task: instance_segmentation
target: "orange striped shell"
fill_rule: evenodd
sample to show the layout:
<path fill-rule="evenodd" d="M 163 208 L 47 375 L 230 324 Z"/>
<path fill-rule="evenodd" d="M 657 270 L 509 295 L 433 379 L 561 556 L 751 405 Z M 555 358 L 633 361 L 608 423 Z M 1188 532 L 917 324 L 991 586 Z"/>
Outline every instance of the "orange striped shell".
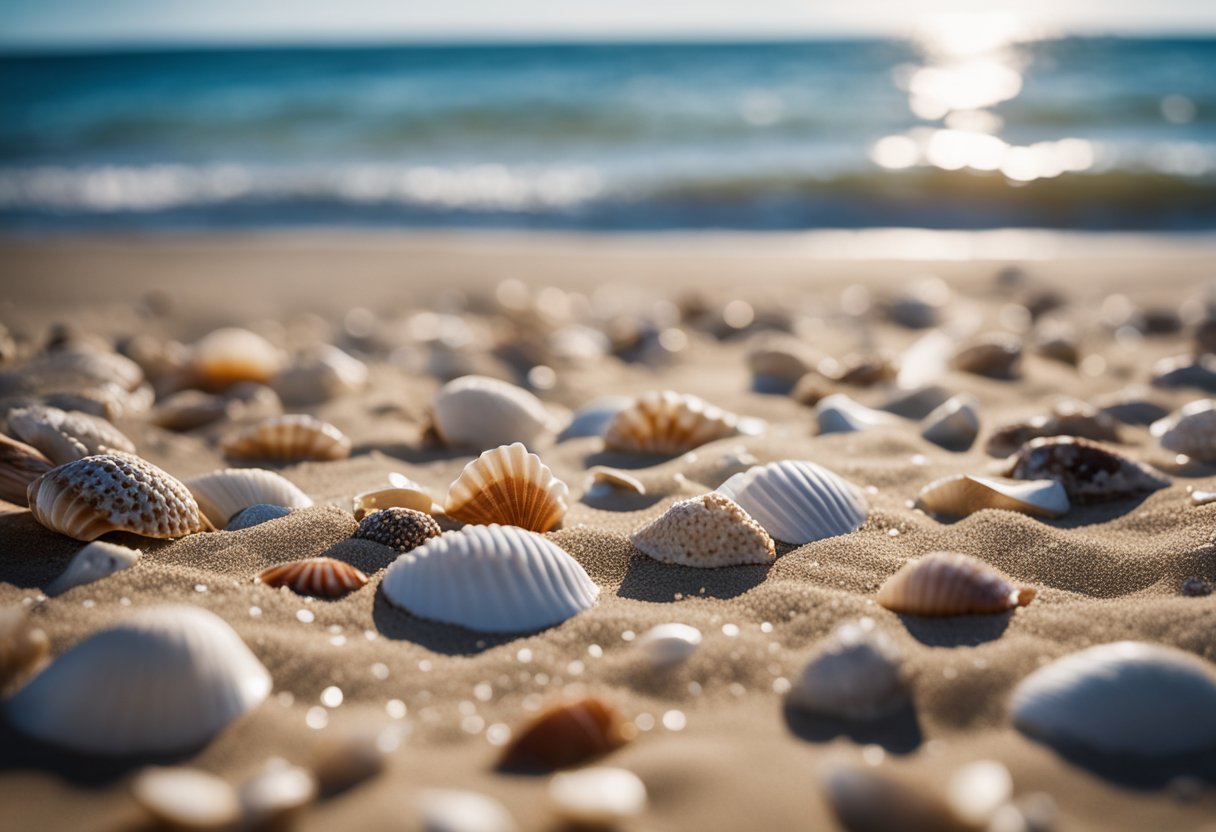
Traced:
<path fill-rule="evenodd" d="M 1029 604 L 1037 594 L 1034 588 L 1016 586 L 1007 577 L 978 559 L 964 554 L 945 552 L 934 552 L 906 564 L 880 587 L 876 599 L 880 605 L 895 612 L 927 616 L 942 616 L 998 613 Z"/>
<path fill-rule="evenodd" d="M 459 478 L 450 486 L 445 506 L 445 514 L 466 523 L 485 525 L 490 524 L 513 525 L 532 531 L 545 532 L 556 527 L 566 515 L 568 487 L 553 475 L 536 454 L 529 453 L 523 444 L 517 442 L 487 451 L 466 466 Z"/>
<path fill-rule="evenodd" d="M 368 580 L 365 574 L 350 564 L 328 557 L 316 557 L 268 567 L 259 574 L 258 579 L 266 585 L 277 588 L 286 586 L 298 594 L 322 598 L 337 598 L 363 587 Z"/>
<path fill-rule="evenodd" d="M 668 391 L 653 391 L 638 397 L 633 405 L 618 412 L 606 428 L 604 438 L 606 447 L 615 450 L 665 455 L 678 455 L 711 441 L 741 433 L 738 416 L 714 406 L 696 396 Z"/>

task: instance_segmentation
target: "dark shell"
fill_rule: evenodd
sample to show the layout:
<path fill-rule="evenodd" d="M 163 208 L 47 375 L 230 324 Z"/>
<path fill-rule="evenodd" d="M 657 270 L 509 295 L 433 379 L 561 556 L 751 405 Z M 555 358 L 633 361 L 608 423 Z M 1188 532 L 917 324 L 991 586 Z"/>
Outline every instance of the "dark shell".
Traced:
<path fill-rule="evenodd" d="M 1171 388 L 1185 387 L 1198 388 L 1210 393 L 1216 393 L 1216 356 L 1204 354 L 1195 358 L 1188 356 L 1180 356 L 1162 359 L 1153 367 L 1152 382 L 1153 386 Z"/>
<path fill-rule="evenodd" d="M 593 696 L 551 706 L 521 728 L 506 748 L 500 761 L 499 768 L 505 770 L 546 771 L 569 767 L 603 755 L 622 746 L 632 739 L 637 730 L 610 704 Z"/>
<path fill-rule="evenodd" d="M 1145 494 L 1169 486 L 1169 480 L 1146 465 L 1125 457 L 1094 442 L 1081 438 L 1066 436 L 1039 438 L 1025 444 L 1012 459 L 1007 475 L 1016 479 L 1030 480 L 1053 479 L 1060 482 L 1071 500 L 1082 502 L 1114 500 Z"/>
<path fill-rule="evenodd" d="M 1007 457 L 1027 442 L 1040 437 L 1073 436 L 1092 440 L 1119 443 L 1121 439 L 1117 422 L 1109 415 L 1079 401 L 1068 401 L 1059 403 L 1050 415 L 1035 417 L 1025 422 L 1007 425 L 994 432 L 987 441 L 986 450 L 990 456 Z"/>
<path fill-rule="evenodd" d="M 353 537 L 369 540 L 392 548 L 402 553 L 407 552 L 423 544 L 427 540 L 438 536 L 443 532 L 437 522 L 428 514 L 408 508 L 392 507 L 376 511 L 362 519 Z"/>
<path fill-rule="evenodd" d="M 1015 378 L 1019 373 L 1019 367 L 1023 351 L 1022 340 L 1010 335 L 997 334 L 989 336 L 963 348 L 954 355 L 950 363 L 952 369 L 993 378 L 1006 379 Z"/>

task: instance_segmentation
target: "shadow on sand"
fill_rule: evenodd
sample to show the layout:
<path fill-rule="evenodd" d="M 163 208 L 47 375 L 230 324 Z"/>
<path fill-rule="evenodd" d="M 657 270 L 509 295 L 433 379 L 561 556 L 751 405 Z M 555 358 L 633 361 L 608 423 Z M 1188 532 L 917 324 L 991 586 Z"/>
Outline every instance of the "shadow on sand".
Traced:
<path fill-rule="evenodd" d="M 929 617 L 900 613 L 899 617 L 909 634 L 925 645 L 943 647 L 972 646 L 996 640 L 1005 632 L 1013 617 L 1013 611 L 996 614 L 941 617 Z"/>
<path fill-rule="evenodd" d="M 621 597 L 652 602 L 672 602 L 677 600 L 676 595 L 727 599 L 743 594 L 764 582 L 768 574 L 768 567 L 760 565 L 735 566 L 710 569 L 700 569 L 661 563 L 636 552 L 631 557 L 627 571 L 618 592 Z"/>
<path fill-rule="evenodd" d="M 815 743 L 825 743 L 842 736 L 862 745 L 877 744 L 888 752 L 899 755 L 911 753 L 920 746 L 924 738 L 914 706 L 908 702 L 897 711 L 878 719 L 868 720 L 854 720 L 807 713 L 789 705 L 784 706 L 784 717 L 790 732 L 804 740 Z"/>

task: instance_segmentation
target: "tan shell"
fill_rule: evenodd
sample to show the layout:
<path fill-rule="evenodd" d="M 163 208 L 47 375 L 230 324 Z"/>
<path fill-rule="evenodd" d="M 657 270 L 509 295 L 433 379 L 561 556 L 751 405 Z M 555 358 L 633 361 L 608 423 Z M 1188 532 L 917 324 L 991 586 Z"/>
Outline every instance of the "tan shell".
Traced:
<path fill-rule="evenodd" d="M 570 767 L 603 755 L 624 745 L 636 735 L 636 730 L 612 704 L 595 696 L 552 705 L 521 728 L 504 750 L 498 767 L 508 770 L 534 770 L 547 771 Z"/>
<path fill-rule="evenodd" d="M 190 365 L 197 384 L 209 390 L 221 390 L 237 382 L 248 381 L 267 383 L 282 368 L 284 361 L 283 353 L 261 336 L 246 329 L 232 327 L 218 329 L 201 338 L 192 346 Z"/>
<path fill-rule="evenodd" d="M 639 550 L 657 561 L 695 567 L 712 568 L 745 564 L 770 564 L 776 557 L 774 542 L 767 532 L 736 503 L 718 492 L 711 492 L 702 496 L 674 503 L 664 514 L 633 532 L 630 539 Z"/>
<path fill-rule="evenodd" d="M 523 444 L 517 442 L 487 451 L 466 466 L 458 479 L 450 486 L 445 505 L 445 514 L 467 523 L 512 525 L 538 532 L 544 532 L 556 527 L 564 518 L 567 508 L 568 486 L 553 475 L 536 454 L 529 453 Z"/>
<path fill-rule="evenodd" d="M 429 489 L 397 472 L 391 472 L 389 476 L 390 487 L 363 492 L 354 496 L 352 510 L 356 520 L 361 520 L 370 513 L 389 508 L 405 508 L 430 514 L 443 509 L 435 504 Z"/>
<path fill-rule="evenodd" d="M 713 406 L 696 396 L 668 391 L 650 392 L 638 397 L 632 406 L 617 413 L 607 427 L 604 436 L 606 447 L 615 450 L 667 455 L 678 455 L 711 441 L 737 435 L 741 432 L 738 416 Z"/>
<path fill-rule="evenodd" d="M 1006 509 L 1040 517 L 1060 517 L 1071 508 L 1066 493 L 1060 484 L 1053 480 L 1036 480 L 1030 481 L 1010 480 L 998 477 L 981 477 L 965 475 L 954 475 L 937 480 L 925 486 L 918 496 L 917 507 L 929 513 L 955 517 L 962 517 L 986 508 Z"/>
<path fill-rule="evenodd" d="M 133 455 L 116 453 L 91 456 L 57 467 L 31 483 L 28 490 L 29 505 L 35 519 L 48 528 L 79 540 L 90 541 L 112 531 L 125 531 L 151 538 L 177 538 L 212 528 L 186 486 L 163 470 Z"/>
<path fill-rule="evenodd" d="M 1159 441 L 1163 448 L 1188 456 L 1205 463 L 1216 462 L 1216 400 L 1197 400 L 1186 405 L 1177 412 L 1152 424 L 1150 431 Z"/>
<path fill-rule="evenodd" d="M 605 487 L 611 490 L 618 490 L 631 492 L 641 495 L 646 495 L 645 485 L 635 477 L 625 471 L 601 466 L 594 466 L 590 471 L 591 489 L 600 486 Z"/>
<path fill-rule="evenodd" d="M 17 437 L 42 452 L 55 464 L 62 464 L 94 454 L 116 451 L 134 453 L 135 445 L 109 422 L 102 418 L 78 411 L 65 411 L 53 407 L 35 406 L 14 410 L 8 414 L 8 429 Z"/>
<path fill-rule="evenodd" d="M 824 795 L 841 828 L 850 832 L 887 832 L 892 829 L 901 832 L 976 832 L 976 827 L 959 819 L 945 800 L 925 784 L 894 775 L 885 767 L 879 768 L 839 763 L 831 763 L 825 767 L 821 777 Z"/>
<path fill-rule="evenodd" d="M 275 472 L 257 468 L 235 469 L 230 468 L 216 471 L 187 480 L 185 484 L 194 496 L 202 512 L 216 528 L 223 528 L 232 518 L 245 509 L 255 505 L 271 505 L 289 508 L 305 508 L 313 505 L 313 500 L 293 483 Z"/>
<path fill-rule="evenodd" d="M 266 585 L 277 588 L 286 586 L 298 594 L 322 598 L 337 598 L 363 587 L 368 580 L 365 574 L 350 564 L 328 557 L 315 557 L 269 567 L 260 573 L 258 579 Z"/>
<path fill-rule="evenodd" d="M 327 461 L 348 458 L 351 451 L 351 440 L 334 425 L 307 415 L 291 414 L 267 419 L 241 432 L 224 443 L 223 452 L 232 459 L 262 459 L 286 462 L 306 461 Z"/>
<path fill-rule="evenodd" d="M 992 333 L 957 351 L 949 362 L 952 369 L 993 378 L 1012 378 L 1018 374 L 1023 348 L 1021 340 L 1014 336 L 1003 333 Z"/>
<path fill-rule="evenodd" d="M 919 559 L 908 562 L 897 572 L 886 580 L 877 592 L 876 599 L 880 605 L 895 612 L 927 616 L 942 616 L 997 613 L 1029 604 L 1036 594 L 1036 590 L 1029 587 L 1018 587 L 998 571 L 976 558 L 963 554 L 947 552 L 933 552 Z"/>
<path fill-rule="evenodd" d="M 0 607 L 0 689 L 38 665 L 49 654 L 49 639 L 43 630 L 31 624 L 26 609 L 19 605 Z"/>
<path fill-rule="evenodd" d="M 27 504 L 27 492 L 29 484 L 35 479 L 53 468 L 53 464 L 37 449 L 23 443 L 0 434 L 0 499 L 23 506 Z"/>
<path fill-rule="evenodd" d="M 190 430 L 223 419 L 228 413 L 230 402 L 222 396 L 195 390 L 184 390 L 173 394 L 157 404 L 150 416 L 150 421 L 154 424 L 169 430 L 182 431 Z"/>
<path fill-rule="evenodd" d="M 1074 437 L 1061 436 L 1035 439 L 1023 446 L 1010 460 L 1006 474 L 1015 479 L 1033 480 L 1052 479 L 1060 482 L 1071 501 L 1086 502 L 1120 499 L 1144 494 L 1168 487 L 1170 480 L 1145 465 L 1088 440 Z"/>
<path fill-rule="evenodd" d="M 986 446 L 986 452 L 993 456 L 1006 457 L 1013 453 L 1026 442 L 1039 437 L 1068 435 L 1099 441 L 1119 443 L 1121 438 L 1117 422 L 1109 415 L 1081 401 L 1067 399 L 1056 404 L 1050 415 L 1034 417 L 1024 422 L 1002 426 L 989 437 Z"/>

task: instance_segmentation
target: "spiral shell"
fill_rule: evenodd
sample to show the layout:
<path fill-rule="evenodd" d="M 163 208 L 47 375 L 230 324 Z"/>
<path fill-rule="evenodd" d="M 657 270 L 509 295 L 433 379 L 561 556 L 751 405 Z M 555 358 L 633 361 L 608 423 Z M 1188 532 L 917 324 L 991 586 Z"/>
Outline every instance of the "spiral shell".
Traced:
<path fill-rule="evenodd" d="M 986 508 L 1006 509 L 1040 517 L 1060 517 L 1069 510 L 1070 504 L 1064 488 L 1054 480 L 1019 481 L 993 477 L 981 477 L 966 475 L 956 475 L 943 478 L 930 483 L 923 488 L 918 496 L 917 507 L 926 512 L 951 517 L 963 517 Z"/>
<path fill-rule="evenodd" d="M 1216 400 L 1194 400 L 1176 413 L 1153 423 L 1150 429 L 1151 434 L 1158 439 L 1162 447 L 1206 463 L 1216 462 Z"/>
<path fill-rule="evenodd" d="M 323 598 L 337 598 L 363 587 L 368 580 L 365 574 L 350 564 L 328 557 L 315 557 L 269 567 L 259 574 L 258 580 L 268 586 L 277 588 L 285 586 L 300 595 Z"/>
<path fill-rule="evenodd" d="M 267 419 L 241 432 L 224 443 L 223 450 L 228 457 L 235 459 L 263 459 L 285 462 L 338 460 L 349 457 L 351 450 L 351 440 L 334 425 L 307 415 L 290 414 Z"/>
<path fill-rule="evenodd" d="M 27 491 L 31 482 L 54 467 L 50 460 L 35 448 L 0 434 L 0 499 L 23 506 L 27 504 Z"/>
<path fill-rule="evenodd" d="M 216 471 L 190 479 L 185 483 L 197 501 L 201 511 L 214 526 L 221 529 L 240 512 L 255 505 L 272 505 L 290 508 L 305 508 L 313 505 L 313 500 L 286 478 L 272 471 L 254 468 L 230 469 Z"/>
<path fill-rule="evenodd" d="M 558 424 L 543 403 L 530 392 L 505 382 L 484 376 L 470 375 L 458 378 L 444 385 L 437 393 L 433 405 L 434 426 L 443 443 L 451 447 L 469 447 L 482 448 L 519 442 L 534 444 L 557 430 Z"/>
<path fill-rule="evenodd" d="M 410 551 L 425 543 L 429 539 L 439 537 L 442 531 L 437 522 L 428 514 L 411 509 L 394 507 L 376 511 L 363 518 L 353 536 L 360 539 L 366 539 L 390 547 L 401 553 Z"/>
<path fill-rule="evenodd" d="M 739 417 L 712 405 L 696 396 L 669 391 L 653 391 L 638 397 L 632 406 L 618 412 L 609 423 L 604 433 L 605 447 L 614 450 L 666 455 L 678 455 L 711 441 L 737 435 L 741 432 Z"/>
<path fill-rule="evenodd" d="M 731 477 L 716 490 L 734 501 L 763 527 L 775 539 L 795 546 L 855 531 L 865 522 L 869 510 L 865 497 L 858 488 L 829 470 L 811 462 L 796 460 L 786 460 L 763 466 L 757 466 Z"/>
<path fill-rule="evenodd" d="M 8 414 L 8 429 L 19 439 L 40 451 L 56 464 L 62 464 L 94 454 L 116 451 L 134 453 L 135 445 L 106 419 L 76 411 L 64 411 L 54 407 L 35 406 L 14 410 Z"/>
<path fill-rule="evenodd" d="M 529 453 L 523 444 L 517 442 L 486 451 L 466 466 L 457 480 L 450 486 L 445 505 L 445 513 L 450 517 L 467 523 L 512 525 L 538 532 L 548 531 L 560 524 L 567 510 L 568 486 L 553 475 L 536 454 Z"/>
<path fill-rule="evenodd" d="M 1147 466 L 1123 456 L 1088 440 L 1072 437 L 1045 437 L 1028 442 L 1012 457 L 1006 474 L 1014 479 L 1031 480 L 1051 479 L 1060 483 L 1071 500 L 1085 502 L 1120 499 L 1144 494 L 1167 487 L 1170 481 Z"/>
<path fill-rule="evenodd" d="M 102 541 L 95 541 L 85 546 L 71 561 L 63 573 L 54 581 L 45 587 L 45 594 L 51 597 L 57 596 L 75 587 L 97 581 L 117 572 L 133 566 L 141 556 L 141 551 Z"/>
<path fill-rule="evenodd" d="M 190 367 L 197 384 L 209 390 L 222 390 L 235 383 L 243 381 L 266 383 L 282 368 L 284 361 L 283 353 L 261 336 L 243 328 L 227 327 L 213 331 L 197 341 L 190 350 Z"/>
<path fill-rule="evenodd" d="M 824 647 L 810 660 L 792 686 L 786 700 L 790 707 L 806 712 L 847 719 L 877 719 L 897 710 L 908 702 L 909 694 L 902 653 L 889 635 L 877 628 L 873 619 L 867 617 L 842 624 L 834 630 Z"/>
<path fill-rule="evenodd" d="M 552 705 L 532 719 L 517 732 L 504 750 L 498 767 L 505 770 L 546 771 L 570 767 L 602 755 L 621 747 L 635 737 L 636 731 L 611 703 L 596 697 L 586 697 Z"/>
<path fill-rule="evenodd" d="M 1029 604 L 1036 595 L 1036 590 L 1029 587 L 1018 587 L 1002 574 L 978 559 L 964 554 L 945 552 L 933 552 L 919 559 L 908 562 L 879 588 L 876 599 L 880 605 L 895 612 L 926 616 L 943 616 L 998 613 Z"/>
<path fill-rule="evenodd" d="M 763 528 L 737 504 L 722 494 L 711 492 L 702 496 L 674 503 L 664 514 L 633 532 L 629 540 L 643 553 L 660 562 L 703 568 L 713 568 L 746 564 L 771 564 L 776 556 L 773 540 Z"/>

